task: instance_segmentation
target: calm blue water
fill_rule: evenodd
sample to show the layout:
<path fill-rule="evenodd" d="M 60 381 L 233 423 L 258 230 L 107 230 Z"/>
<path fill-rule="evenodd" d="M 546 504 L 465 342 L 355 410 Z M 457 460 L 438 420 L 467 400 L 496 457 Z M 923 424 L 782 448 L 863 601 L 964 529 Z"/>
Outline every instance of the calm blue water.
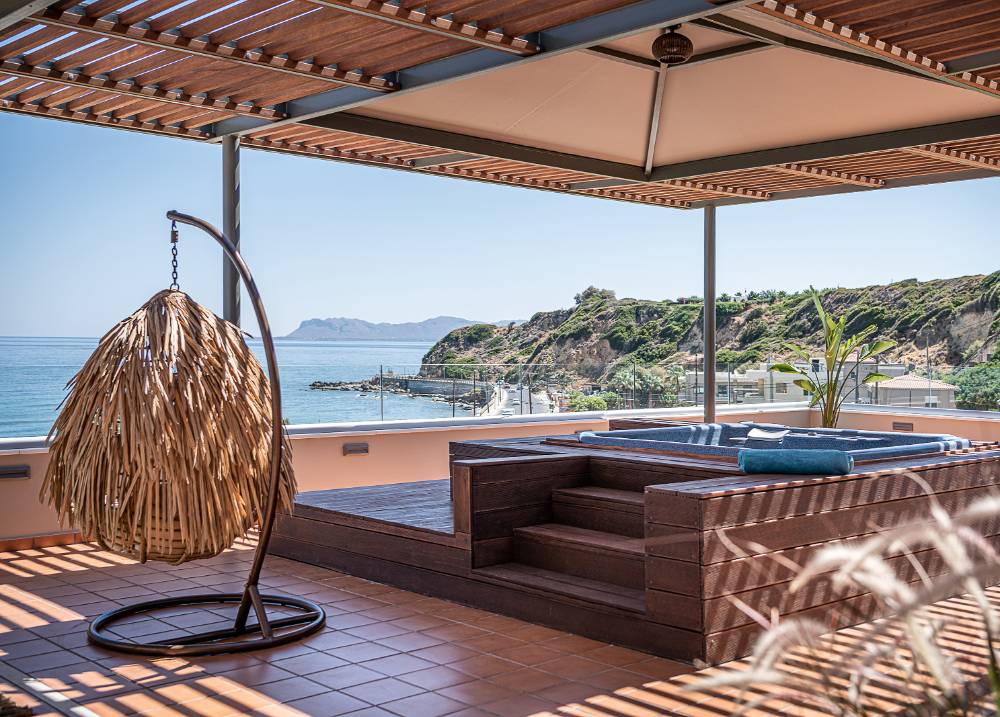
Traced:
<path fill-rule="evenodd" d="M 311 390 L 308 385 L 314 381 L 360 380 L 378 374 L 380 363 L 388 371 L 413 372 L 431 344 L 414 342 L 308 341 L 278 340 L 276 344 L 283 397 L 283 413 L 293 424 L 327 422 L 380 420 L 379 396 L 368 397 L 352 392 Z M 57 414 L 57 407 L 65 395 L 64 386 L 80 368 L 96 346 L 97 338 L 67 338 L 0 337 L 0 437 L 38 436 L 47 434 Z M 451 405 L 386 392 L 384 399 L 384 416 L 386 420 L 446 417 L 453 415 Z M 259 340 L 249 343 L 263 365 L 264 359 Z M 468 415 L 459 407 L 456 415 Z"/>

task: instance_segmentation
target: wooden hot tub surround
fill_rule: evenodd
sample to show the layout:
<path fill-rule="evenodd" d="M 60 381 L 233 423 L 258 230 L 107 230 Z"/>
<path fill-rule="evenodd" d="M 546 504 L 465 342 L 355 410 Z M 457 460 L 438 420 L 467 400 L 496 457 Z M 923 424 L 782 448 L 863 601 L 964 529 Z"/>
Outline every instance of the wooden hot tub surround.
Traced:
<path fill-rule="evenodd" d="M 821 579 L 791 597 L 786 590 L 794 574 L 791 563 L 802 564 L 820 548 L 837 541 L 850 541 L 928 515 L 929 500 L 920 482 L 906 477 L 911 472 L 929 484 L 946 510 L 955 511 L 994 490 L 1000 481 L 1000 444 L 981 444 L 953 453 L 866 465 L 852 475 L 832 477 L 737 474 L 729 462 L 581 447 L 568 440 L 549 443 L 542 437 L 453 443 L 450 480 L 301 494 L 293 516 L 281 516 L 272 552 L 673 658 L 719 663 L 747 654 L 760 628 L 735 604 L 734 598 L 765 614 L 807 615 L 840 627 L 876 618 L 879 608 L 870 594 L 843 594 Z M 936 553 L 927 550 L 914 556 L 930 575 L 946 570 Z M 905 581 L 918 580 L 917 570 L 904 555 L 893 559 Z M 981 526 L 990 541 L 1000 545 L 1000 519 Z"/>

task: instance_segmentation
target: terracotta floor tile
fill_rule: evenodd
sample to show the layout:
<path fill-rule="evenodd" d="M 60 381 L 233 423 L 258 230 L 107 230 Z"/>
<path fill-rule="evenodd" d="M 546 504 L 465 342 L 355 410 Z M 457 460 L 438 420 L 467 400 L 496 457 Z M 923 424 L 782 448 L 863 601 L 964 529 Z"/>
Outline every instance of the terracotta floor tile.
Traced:
<path fill-rule="evenodd" d="M 309 679 L 333 689 L 341 689 L 385 678 L 383 674 L 359 665 L 350 664 L 343 667 L 340 667 L 309 675 Z"/>
<path fill-rule="evenodd" d="M 547 647 L 569 653 L 576 654 L 580 654 L 606 646 L 606 644 L 592 639 L 576 635 L 565 634 L 542 642 Z"/>
<path fill-rule="evenodd" d="M 358 613 L 350 612 L 327 616 L 327 627 L 338 630 L 346 630 L 372 624 L 378 624 L 377 620 L 370 618 Z"/>
<path fill-rule="evenodd" d="M 512 672 L 504 673 L 491 677 L 490 681 L 512 691 L 532 693 L 565 682 L 564 678 L 532 668 L 523 668 Z"/>
<path fill-rule="evenodd" d="M 400 652 L 379 644 L 370 642 L 359 643 L 329 650 L 325 653 L 349 662 L 356 663 L 387 657 L 392 655 L 401 654 Z"/>
<path fill-rule="evenodd" d="M 647 660 L 652 656 L 648 654 L 615 645 L 604 645 L 600 647 L 581 654 L 590 659 L 612 666 L 621 667 Z"/>
<path fill-rule="evenodd" d="M 428 615 L 416 614 L 415 615 L 390 621 L 393 624 L 411 630 L 423 631 L 447 624 L 447 621 L 440 618 Z"/>
<path fill-rule="evenodd" d="M 262 663 L 223 673 L 221 676 L 244 686 L 253 686 L 285 679 L 292 677 L 293 673 L 267 663 Z"/>
<path fill-rule="evenodd" d="M 341 631 L 331 629 L 320 632 L 313 636 L 308 637 L 298 644 L 306 645 L 317 650 L 326 651 L 337 648 L 360 643 L 365 641 L 363 639 Z"/>
<path fill-rule="evenodd" d="M 437 690 L 437 692 L 450 698 L 469 705 L 481 705 L 518 694 L 486 680 L 476 680 Z"/>
<path fill-rule="evenodd" d="M 533 693 L 535 696 L 553 703 L 562 704 L 574 702 L 581 702 L 587 699 L 606 692 L 589 684 L 567 681 Z"/>
<path fill-rule="evenodd" d="M 367 661 L 363 663 L 365 667 L 382 673 L 389 676 L 396 676 L 429 668 L 434 667 L 434 663 L 409 654 L 400 653 L 386 657 Z"/>
<path fill-rule="evenodd" d="M 286 706 L 311 717 L 337 717 L 348 714 L 355 715 L 363 713 L 357 711 L 367 709 L 366 703 L 348 695 L 337 692 L 326 692 L 317 695 L 288 702 Z"/>
<path fill-rule="evenodd" d="M 383 621 L 393 621 L 416 615 L 417 614 L 413 609 L 399 605 L 387 605 L 364 611 L 364 615 Z"/>
<path fill-rule="evenodd" d="M 62 650 L 63 646 L 61 646 L 52 641 L 46 639 L 33 637 L 29 635 L 29 639 L 22 641 L 0 646 L 0 657 L 8 661 L 12 659 L 29 657 L 58 650 Z"/>
<path fill-rule="evenodd" d="M 449 664 L 470 658 L 475 657 L 478 653 L 467 648 L 463 648 L 452 644 L 443 644 L 437 646 L 418 650 L 411 653 L 421 658 L 440 664 Z"/>
<path fill-rule="evenodd" d="M 528 642 L 540 642 L 562 636 L 567 634 L 551 628 L 538 625 L 534 625 L 525 623 L 523 627 L 511 629 L 505 632 L 508 636 Z"/>
<path fill-rule="evenodd" d="M 59 650 L 22 658 L 5 660 L 14 668 L 30 675 L 35 675 L 44 670 L 83 662 L 79 656 L 69 650 L 59 649 Z"/>
<path fill-rule="evenodd" d="M 400 679 L 428 690 L 435 690 L 471 681 L 476 678 L 467 674 L 442 665 L 400 675 Z"/>
<path fill-rule="evenodd" d="M 529 695 L 520 694 L 482 705 L 482 709 L 499 717 L 527 717 L 536 715 L 547 710 L 552 709 L 556 706 L 552 702 L 548 702 Z"/>
<path fill-rule="evenodd" d="M 402 717 L 440 717 L 464 708 L 463 704 L 436 693 L 430 692 L 383 704 L 383 708 Z"/>
<path fill-rule="evenodd" d="M 348 633 L 367 640 L 373 640 L 409 634 L 409 630 L 392 624 L 387 622 L 376 622 L 371 624 L 345 629 Z"/>
<path fill-rule="evenodd" d="M 497 653 L 501 650 L 522 646 L 528 644 L 520 640 L 503 635 L 492 633 L 486 633 L 486 634 L 468 639 L 457 641 L 454 644 L 481 652 L 492 653 Z"/>
<path fill-rule="evenodd" d="M 323 652 L 312 652 L 288 658 L 269 662 L 270 664 L 298 675 L 305 675 L 347 665 L 344 660 Z"/>
<path fill-rule="evenodd" d="M 629 670 L 651 677 L 659 679 L 668 679 L 675 676 L 685 674 L 692 671 L 691 665 L 654 657 L 628 666 Z"/>
<path fill-rule="evenodd" d="M 542 645 L 526 643 L 523 642 L 515 646 L 491 651 L 497 656 L 525 665 L 534 665 L 542 662 L 546 662 L 562 656 L 566 653 L 546 647 Z"/>
<path fill-rule="evenodd" d="M 243 653 L 244 654 L 223 655 L 192 658 L 191 662 L 201 667 L 207 672 L 216 674 L 244 668 L 262 664 L 262 660 L 253 654 Z"/>
<path fill-rule="evenodd" d="M 488 634 L 487 631 L 468 625 L 454 623 L 432 628 L 422 632 L 433 637 L 452 642 L 482 636 Z"/>
<path fill-rule="evenodd" d="M 304 677 L 294 677 L 289 679 L 258 685 L 253 689 L 282 703 L 323 693 L 330 691 L 327 687 Z"/>
<path fill-rule="evenodd" d="M 263 661 L 272 663 L 277 661 L 319 651 L 309 645 L 303 642 L 296 642 L 257 652 L 254 655 Z"/>
<path fill-rule="evenodd" d="M 454 669 L 479 677 L 484 678 L 518 669 L 522 666 L 514 662 L 490 655 L 483 654 L 478 656 L 448 664 Z"/>
<path fill-rule="evenodd" d="M 597 688 L 607 691 L 613 691 L 628 686 L 640 685 L 649 679 L 648 676 L 641 675 L 624 668 L 613 668 L 608 670 L 581 678 L 579 680 Z"/>
<path fill-rule="evenodd" d="M 568 655 L 535 665 L 536 668 L 568 679 L 578 679 L 605 671 L 607 665 L 574 655 Z"/>
<path fill-rule="evenodd" d="M 369 707 L 356 712 L 352 712 L 345 717 L 398 717 L 393 713 L 378 707 Z"/>
<path fill-rule="evenodd" d="M 374 705 L 378 705 L 423 693 L 423 689 L 395 678 L 387 677 L 382 679 L 347 688 L 342 691 L 351 696 Z"/>
<path fill-rule="evenodd" d="M 392 649 L 404 652 L 408 652 L 438 645 L 443 644 L 442 640 L 420 633 L 408 633 L 377 640 L 378 644 L 383 645 Z"/>

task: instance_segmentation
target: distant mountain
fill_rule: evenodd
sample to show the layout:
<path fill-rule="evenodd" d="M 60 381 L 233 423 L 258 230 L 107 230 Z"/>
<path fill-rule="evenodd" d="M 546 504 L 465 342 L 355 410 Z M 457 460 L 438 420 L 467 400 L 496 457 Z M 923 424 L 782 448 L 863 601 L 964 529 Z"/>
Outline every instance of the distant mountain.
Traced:
<path fill-rule="evenodd" d="M 310 319 L 301 322 L 300 326 L 286 337 L 291 339 L 310 340 L 387 340 L 436 342 L 455 329 L 473 325 L 481 322 L 450 316 L 440 316 L 417 322 L 395 323 L 373 323 L 359 319 L 339 317 L 323 319 Z"/>

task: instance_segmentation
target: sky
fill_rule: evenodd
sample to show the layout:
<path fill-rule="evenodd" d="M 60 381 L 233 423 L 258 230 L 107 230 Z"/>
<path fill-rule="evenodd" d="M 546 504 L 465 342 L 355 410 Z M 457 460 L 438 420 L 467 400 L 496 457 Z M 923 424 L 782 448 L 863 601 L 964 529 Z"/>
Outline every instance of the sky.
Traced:
<path fill-rule="evenodd" d="M 242 219 L 241 248 L 262 292 L 275 335 L 288 334 L 304 319 L 340 316 L 398 323 L 449 314 L 477 320 L 529 318 L 533 313 L 572 305 L 574 295 L 589 285 L 615 290 L 618 296 L 659 299 L 702 294 L 702 213 L 564 195 L 244 149 L 241 159 Z M 0 336 L 98 336 L 170 282 L 168 209 L 177 209 L 222 225 L 220 146 L 5 113 L 0 115 Z M 718 292 L 865 285 L 912 278 L 931 279 L 1000 270 L 998 215 L 1000 178 L 931 186 L 719 208 L 717 212 Z M 221 314 L 222 251 L 194 228 L 182 228 L 179 253 L 181 289 Z"/>

